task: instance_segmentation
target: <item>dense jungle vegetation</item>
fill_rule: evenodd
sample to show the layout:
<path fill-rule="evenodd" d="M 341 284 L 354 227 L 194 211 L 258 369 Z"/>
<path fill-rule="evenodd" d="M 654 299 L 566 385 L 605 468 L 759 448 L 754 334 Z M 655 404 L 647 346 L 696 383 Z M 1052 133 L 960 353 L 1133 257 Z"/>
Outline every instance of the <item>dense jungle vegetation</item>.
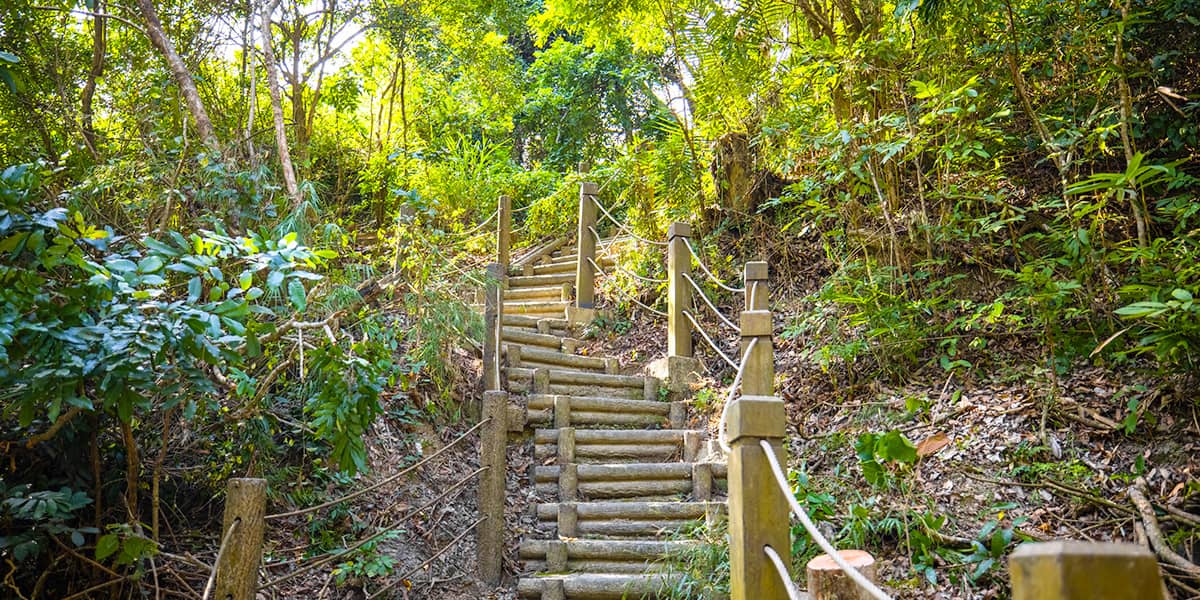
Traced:
<path fill-rule="evenodd" d="M 1163 391 L 1152 406 L 1114 397 L 1128 434 L 1164 413 L 1194 409 L 1200 345 L 1200 0 L 309 0 L 4 0 L 0 19 L 0 598 L 86 598 L 95 585 L 113 597 L 153 596 L 163 564 L 192 550 L 212 552 L 225 479 L 248 475 L 268 478 L 275 507 L 313 505 L 351 488 L 370 465 L 365 441 L 378 419 L 449 427 L 465 418 L 477 384 L 455 349 L 472 347 L 483 326 L 467 305 L 496 241 L 472 230 L 494 213 L 499 195 L 512 196 L 522 245 L 573 233 L 581 162 L 607 202 L 642 235 L 661 240 L 670 221 L 691 221 L 719 270 L 733 278 L 744 260 L 769 259 L 781 339 L 797 341 L 799 360 L 845 391 L 872 381 L 979 377 L 1008 370 L 1045 383 L 1043 403 L 1053 405 L 1072 366 L 1089 364 L 1148 377 Z M 344 564 L 339 584 L 390 574 L 390 565 L 367 550 Z M 661 307 L 664 291 L 628 280 L 610 302 L 620 311 L 638 310 L 623 297 Z M 661 256 L 628 257 L 630 269 L 661 275 Z M 359 517 L 342 514 L 310 528 L 341 527 Z"/>

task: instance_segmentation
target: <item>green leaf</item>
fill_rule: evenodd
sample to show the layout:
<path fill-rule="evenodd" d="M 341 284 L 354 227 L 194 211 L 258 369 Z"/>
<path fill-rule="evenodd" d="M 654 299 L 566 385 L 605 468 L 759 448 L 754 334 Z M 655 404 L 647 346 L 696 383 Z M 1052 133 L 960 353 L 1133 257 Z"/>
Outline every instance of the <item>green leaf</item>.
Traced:
<path fill-rule="evenodd" d="M 95 554 L 97 560 L 102 561 L 115 553 L 119 549 L 120 541 L 116 534 L 111 533 L 100 537 L 97 542 Z"/>
<path fill-rule="evenodd" d="M 142 273 L 153 273 L 158 271 L 162 268 L 164 263 L 163 259 L 157 256 L 148 256 L 140 261 L 138 264 L 138 271 Z"/>
<path fill-rule="evenodd" d="M 288 289 L 289 298 L 294 307 L 299 311 L 304 311 L 306 307 L 306 291 L 302 283 L 296 279 L 289 282 Z"/>
<path fill-rule="evenodd" d="M 281 271 L 272 271 L 268 274 L 267 281 L 267 286 L 272 289 L 278 288 L 283 282 L 285 274 Z"/>
<path fill-rule="evenodd" d="M 917 457 L 916 446 L 897 430 L 892 430 L 883 436 L 880 440 L 876 450 L 877 454 L 884 460 L 891 460 L 905 464 L 911 464 L 916 462 Z"/>
<path fill-rule="evenodd" d="M 188 298 L 190 303 L 195 303 L 199 301 L 202 291 L 202 280 L 198 277 L 193 277 L 188 284 Z"/>

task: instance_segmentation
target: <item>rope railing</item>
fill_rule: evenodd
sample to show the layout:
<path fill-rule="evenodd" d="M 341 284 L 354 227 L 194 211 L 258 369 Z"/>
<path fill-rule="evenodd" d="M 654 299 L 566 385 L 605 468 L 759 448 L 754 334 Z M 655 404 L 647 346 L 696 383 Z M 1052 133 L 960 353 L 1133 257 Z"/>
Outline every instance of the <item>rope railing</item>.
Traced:
<path fill-rule="evenodd" d="M 392 523 L 375 533 L 362 539 L 351 545 L 333 552 L 328 555 L 287 574 L 279 577 L 264 584 L 257 589 L 261 591 L 274 587 L 340 559 L 393 531 L 401 524 L 437 503 L 449 498 L 457 491 L 461 490 L 465 484 L 487 469 L 487 467 L 480 467 L 455 483 L 433 499 L 418 507 L 408 511 L 401 517 L 393 520 Z"/>
<path fill-rule="evenodd" d="M 419 565 L 410 570 L 396 580 L 390 583 L 373 593 L 367 596 L 367 600 L 375 600 L 394 587 L 429 565 L 448 550 L 453 547 L 469 533 L 475 530 L 487 518 L 484 517 L 477 520 L 465 529 L 457 536 L 432 555 L 431 557 Z"/>
<path fill-rule="evenodd" d="M 667 246 L 670 242 L 651 240 L 638 235 L 635 233 L 626 225 L 617 220 L 603 204 L 599 201 L 598 197 L 592 195 L 592 200 L 602 213 L 615 225 L 620 229 L 635 239 L 644 243 L 659 246 Z"/>
<path fill-rule="evenodd" d="M 718 443 L 727 456 L 733 451 L 727 439 L 727 425 L 729 409 L 735 400 L 737 392 L 743 378 L 746 367 L 759 339 L 754 337 L 750 342 L 743 354 L 741 362 L 738 366 L 723 407 L 717 430 L 718 438 Z"/>
<path fill-rule="evenodd" d="M 625 294 L 626 298 L 640 307 L 650 312 L 663 317 L 668 317 L 667 313 L 648 306 L 638 300 L 631 294 Z M 602 275 L 607 276 L 609 274 L 595 262 L 592 258 L 588 257 L 587 260 L 596 271 Z"/>
<path fill-rule="evenodd" d="M 653 278 L 640 275 L 622 266 L 618 263 L 614 263 L 614 268 L 619 271 L 633 278 L 644 282 L 656 284 L 663 284 L 668 282 L 666 278 L 661 279 Z M 605 244 L 603 239 L 593 226 L 589 226 L 588 229 L 599 245 L 602 244 L 602 249 L 607 252 L 616 241 L 613 237 Z"/>
<path fill-rule="evenodd" d="M 312 513 L 354 499 L 390 484 L 430 462 L 477 431 L 488 423 L 491 419 L 484 419 L 469 429 L 454 440 L 427 457 L 391 476 L 363 489 L 315 506 L 277 514 L 268 515 L 264 518 L 269 521 Z"/>
<path fill-rule="evenodd" d="M 760 440 L 759 444 L 764 452 L 773 472 L 774 478 L 791 509 L 805 529 L 822 550 L 826 554 L 832 559 L 845 574 L 872 597 L 878 600 L 893 600 L 888 595 L 865 576 L 845 560 L 819 530 L 797 501 L 788 484 L 787 479 L 775 455 L 775 451 L 767 440 Z"/>
<path fill-rule="evenodd" d="M 694 248 L 686 236 L 683 241 L 701 269 L 707 276 L 710 280 L 721 288 L 732 293 L 746 293 L 745 288 L 738 288 L 730 286 L 716 277 L 705 263 L 700 255 Z"/>
<path fill-rule="evenodd" d="M 480 231 L 499 215 L 500 209 L 496 208 L 486 219 L 467 231 L 451 233 L 446 234 L 447 237 L 464 238 Z"/>
<path fill-rule="evenodd" d="M 699 332 L 703 338 L 717 355 L 728 364 L 731 368 L 738 369 L 738 364 L 720 349 L 709 335 L 698 322 L 691 311 L 686 310 L 682 313 L 691 323 L 695 331 Z"/>
<path fill-rule="evenodd" d="M 767 545 L 762 548 L 774 566 L 777 574 L 783 583 L 786 591 L 790 600 L 801 600 L 801 596 L 794 583 L 789 577 L 787 568 L 778 553 L 771 546 Z"/>
<path fill-rule="evenodd" d="M 223 536 L 211 571 L 202 595 L 200 600 L 208 600 L 213 590 L 216 580 L 217 572 L 229 543 L 240 523 L 240 519 L 235 519 Z"/>
<path fill-rule="evenodd" d="M 688 273 L 682 273 L 683 278 L 690 283 L 692 287 L 714 314 L 720 319 L 721 323 L 732 329 L 740 334 L 740 328 L 724 315 L 720 311 L 716 306 L 707 296 L 694 279 Z"/>

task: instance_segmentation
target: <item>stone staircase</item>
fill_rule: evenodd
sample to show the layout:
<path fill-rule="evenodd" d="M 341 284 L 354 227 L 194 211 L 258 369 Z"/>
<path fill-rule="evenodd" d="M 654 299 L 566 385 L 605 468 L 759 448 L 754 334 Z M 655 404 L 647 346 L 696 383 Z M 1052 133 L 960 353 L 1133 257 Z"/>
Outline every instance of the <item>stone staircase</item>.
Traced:
<path fill-rule="evenodd" d="M 687 429 L 686 405 L 660 398 L 661 381 L 648 375 L 622 373 L 616 358 L 579 355 L 566 315 L 578 257 L 558 251 L 541 256 L 540 264 L 524 266 L 522 274 L 509 276 L 504 296 L 501 336 L 505 386 L 522 411 L 525 433 L 532 436 L 534 466 L 529 484 L 536 495 L 536 528 L 520 543 L 519 556 L 523 569 L 516 584 L 520 597 L 546 600 L 648 598 L 659 596 L 676 577 L 654 563 L 692 543 L 678 533 L 721 514 L 725 503 L 714 501 L 714 482 L 725 479 L 725 463 L 705 462 L 704 432 Z"/>

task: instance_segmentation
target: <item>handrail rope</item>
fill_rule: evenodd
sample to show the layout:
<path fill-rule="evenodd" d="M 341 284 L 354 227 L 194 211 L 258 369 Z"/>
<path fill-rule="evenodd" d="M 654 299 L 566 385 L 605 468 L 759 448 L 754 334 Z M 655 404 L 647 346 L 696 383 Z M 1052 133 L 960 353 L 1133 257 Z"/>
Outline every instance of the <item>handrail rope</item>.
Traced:
<path fill-rule="evenodd" d="M 645 238 L 635 233 L 626 225 L 618 221 L 604 206 L 600 201 L 597 195 L 591 195 L 592 199 L 595 204 L 609 220 L 621 230 L 628 234 L 635 239 L 652 245 L 663 246 L 669 245 L 668 241 L 656 241 Z"/>
<path fill-rule="evenodd" d="M 793 582 L 788 575 L 787 569 L 779 555 L 770 545 L 764 545 L 763 550 L 771 561 L 775 567 L 776 571 L 784 585 L 790 600 L 800 600 L 801 597 Z"/>
<path fill-rule="evenodd" d="M 455 271 L 463 277 L 472 281 L 481 286 L 486 286 L 485 282 L 454 263 L 454 260 L 447 256 L 427 239 L 426 237 L 417 230 L 415 236 L 425 243 L 426 247 L 432 252 L 440 256 L 445 261 L 445 265 Z"/>
<path fill-rule="evenodd" d="M 485 520 L 488 518 L 485 516 L 477 520 L 439 550 L 424 562 L 410 570 L 397 580 L 384 586 L 371 595 L 367 596 L 367 600 L 374 600 L 392 588 L 398 583 L 403 581 L 427 566 L 453 546 Z"/>
<path fill-rule="evenodd" d="M 686 273 L 682 273 L 684 279 L 689 282 L 694 289 L 704 302 L 720 320 L 723 324 L 732 329 L 740 334 L 740 327 L 734 323 L 723 314 L 719 310 L 690 275 Z"/>
<path fill-rule="evenodd" d="M 484 220 L 471 229 L 463 232 L 447 233 L 445 237 L 466 237 L 482 229 L 499 215 L 500 209 L 498 208 Z"/>
<path fill-rule="evenodd" d="M 686 310 L 682 313 L 692 324 L 696 331 L 700 333 L 703 338 L 720 358 L 721 358 L 732 368 L 737 369 L 738 365 L 722 351 L 720 349 L 705 330 L 700 326 L 698 322 L 690 311 Z"/>
<path fill-rule="evenodd" d="M 462 488 L 469 481 L 490 467 L 485 466 L 477 469 L 422 506 L 409 510 L 400 518 L 393 520 L 392 524 L 373 534 L 347 547 L 340 549 L 294 571 L 263 584 L 257 589 L 261 591 L 276 586 L 339 559 L 343 558 L 348 554 L 395 530 L 396 526 L 451 495 L 451 493 Z"/>
<path fill-rule="evenodd" d="M 615 263 L 615 268 L 625 274 L 638 280 L 648 283 L 659 284 L 668 283 L 668 279 L 660 279 L 643 276 L 636 273 L 624 267 L 618 263 Z"/>
<path fill-rule="evenodd" d="M 640 302 L 631 294 L 626 294 L 627 298 L 639 306 L 651 312 L 664 317 L 670 316 L 667 313 L 650 307 Z M 594 269 L 602 275 L 606 276 L 610 275 L 600 267 L 592 258 L 588 257 L 586 260 L 591 264 Z"/>
<path fill-rule="evenodd" d="M 222 558 L 228 546 L 228 543 L 241 522 L 241 518 L 239 517 L 234 519 L 229 528 L 223 535 L 213 566 L 200 600 L 207 600 L 212 592 L 214 586 L 217 573 Z"/>
<path fill-rule="evenodd" d="M 732 287 L 724 283 L 712 273 L 708 266 L 704 263 L 702 258 L 696 251 L 687 237 L 682 237 L 683 241 L 702 270 L 714 283 L 723 289 L 733 293 L 746 293 L 745 288 L 738 288 Z"/>
<path fill-rule="evenodd" d="M 722 409 L 721 416 L 718 425 L 718 442 L 724 453 L 728 455 L 733 451 L 726 438 L 726 431 L 729 408 L 735 400 L 737 391 L 742 380 L 746 366 L 750 357 L 760 338 L 754 337 L 745 350 L 740 363 L 735 374 L 735 378 L 729 389 L 729 391 Z"/>
<path fill-rule="evenodd" d="M 864 576 L 838 553 L 836 549 L 821 533 L 797 501 L 788 484 L 786 476 L 783 472 L 775 455 L 775 451 L 767 440 L 760 440 L 759 444 L 765 453 L 779 488 L 788 502 L 792 511 L 799 519 L 806 530 L 828 556 L 861 588 L 878 600 L 893 600 L 886 593 Z"/>
<path fill-rule="evenodd" d="M 490 417 L 480 422 L 429 456 L 397 473 L 386 478 L 368 487 L 339 498 L 315 506 L 282 513 L 264 516 L 265 520 L 272 520 L 301 515 L 327 508 L 353 499 L 380 488 L 397 480 L 418 468 L 428 463 L 491 421 Z"/>

